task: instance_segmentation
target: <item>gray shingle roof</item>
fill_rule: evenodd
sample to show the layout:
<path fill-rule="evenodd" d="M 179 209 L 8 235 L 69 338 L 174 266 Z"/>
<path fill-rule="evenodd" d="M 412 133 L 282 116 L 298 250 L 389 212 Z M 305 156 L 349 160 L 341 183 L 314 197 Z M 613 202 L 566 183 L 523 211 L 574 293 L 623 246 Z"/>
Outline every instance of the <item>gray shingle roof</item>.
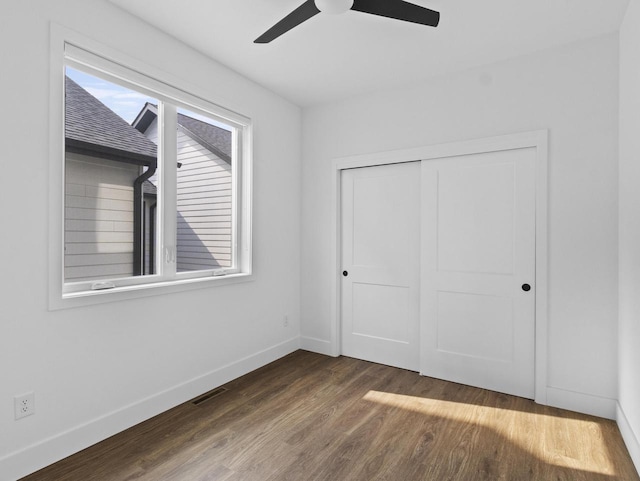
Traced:
<path fill-rule="evenodd" d="M 185 133 L 228 163 L 231 163 L 232 149 L 232 133 L 222 128 L 183 114 L 178 112 L 177 119 L 178 125 Z M 132 124 L 136 129 L 144 134 L 157 117 L 157 106 L 148 102 L 141 110 Z"/>
<path fill-rule="evenodd" d="M 157 186 L 147 179 L 142 185 L 144 195 L 149 195 L 153 196 L 157 195 Z"/>
<path fill-rule="evenodd" d="M 140 161 L 157 156 L 157 149 L 156 145 L 114 112 L 71 79 L 66 76 L 66 100 L 65 135 L 67 147 L 73 149 L 73 147 L 88 151 L 95 150 L 104 154 L 113 153 L 118 156 Z"/>
<path fill-rule="evenodd" d="M 211 150 L 216 150 L 225 160 L 230 161 L 232 152 L 232 132 L 188 116 L 178 113 L 177 123 L 197 138 L 200 142 Z"/>

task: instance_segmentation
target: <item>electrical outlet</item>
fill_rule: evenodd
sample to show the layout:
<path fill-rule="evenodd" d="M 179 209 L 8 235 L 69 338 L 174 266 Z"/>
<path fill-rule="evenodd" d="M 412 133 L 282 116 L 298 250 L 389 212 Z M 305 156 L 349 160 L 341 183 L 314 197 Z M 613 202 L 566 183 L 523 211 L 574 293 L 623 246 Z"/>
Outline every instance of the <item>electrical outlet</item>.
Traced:
<path fill-rule="evenodd" d="M 34 392 L 30 392 L 19 396 L 14 397 L 14 401 L 15 417 L 16 420 L 29 416 L 35 413 L 35 397 Z"/>
<path fill-rule="evenodd" d="M 284 315 L 283 320 L 283 327 L 285 327 L 285 328 L 289 326 L 289 322 L 288 315 Z"/>

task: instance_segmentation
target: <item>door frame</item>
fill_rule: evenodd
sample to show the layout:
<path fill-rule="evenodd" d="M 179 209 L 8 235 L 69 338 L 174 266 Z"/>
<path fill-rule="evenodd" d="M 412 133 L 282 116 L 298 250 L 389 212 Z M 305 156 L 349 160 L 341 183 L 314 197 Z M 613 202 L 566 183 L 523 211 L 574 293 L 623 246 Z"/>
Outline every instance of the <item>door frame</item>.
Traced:
<path fill-rule="evenodd" d="M 342 170 L 354 168 L 418 161 L 425 161 L 457 156 L 527 148 L 536 148 L 535 185 L 536 228 L 535 237 L 535 362 L 535 402 L 547 405 L 548 295 L 548 130 L 544 129 L 479 139 L 452 142 L 398 150 L 373 153 L 337 158 L 331 163 L 332 175 L 332 237 L 334 241 L 331 247 L 333 261 L 332 290 L 332 310 L 334 318 L 331 324 L 330 355 L 337 356 L 341 354 L 341 257 L 341 176 Z"/>

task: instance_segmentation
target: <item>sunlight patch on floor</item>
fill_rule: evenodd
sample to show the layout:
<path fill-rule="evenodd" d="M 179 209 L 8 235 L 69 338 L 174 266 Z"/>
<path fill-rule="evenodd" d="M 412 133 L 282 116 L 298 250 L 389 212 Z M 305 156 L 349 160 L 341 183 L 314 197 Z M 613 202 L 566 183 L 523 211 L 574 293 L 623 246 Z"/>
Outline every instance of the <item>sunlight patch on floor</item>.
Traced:
<path fill-rule="evenodd" d="M 497 433 L 507 441 L 545 462 L 561 467 L 577 469 L 610 476 L 616 476 L 616 470 L 609 456 L 601 425 L 594 421 L 548 416 L 509 409 L 410 396 L 371 390 L 362 398 L 367 401 L 407 410 L 430 416 L 441 417 L 462 423 L 473 422 Z"/>

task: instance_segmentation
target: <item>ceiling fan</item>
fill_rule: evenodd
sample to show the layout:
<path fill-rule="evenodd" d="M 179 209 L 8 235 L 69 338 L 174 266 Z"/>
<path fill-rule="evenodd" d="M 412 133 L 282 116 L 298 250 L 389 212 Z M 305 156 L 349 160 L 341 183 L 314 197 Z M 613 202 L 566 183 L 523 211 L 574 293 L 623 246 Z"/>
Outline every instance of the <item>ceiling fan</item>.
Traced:
<path fill-rule="evenodd" d="M 352 10 L 375 15 L 434 27 L 438 25 L 440 17 L 439 12 L 401 0 L 307 0 L 301 5 L 255 40 L 254 43 L 268 43 L 282 35 L 288 31 L 321 12 L 325 13 L 336 14 Z"/>

